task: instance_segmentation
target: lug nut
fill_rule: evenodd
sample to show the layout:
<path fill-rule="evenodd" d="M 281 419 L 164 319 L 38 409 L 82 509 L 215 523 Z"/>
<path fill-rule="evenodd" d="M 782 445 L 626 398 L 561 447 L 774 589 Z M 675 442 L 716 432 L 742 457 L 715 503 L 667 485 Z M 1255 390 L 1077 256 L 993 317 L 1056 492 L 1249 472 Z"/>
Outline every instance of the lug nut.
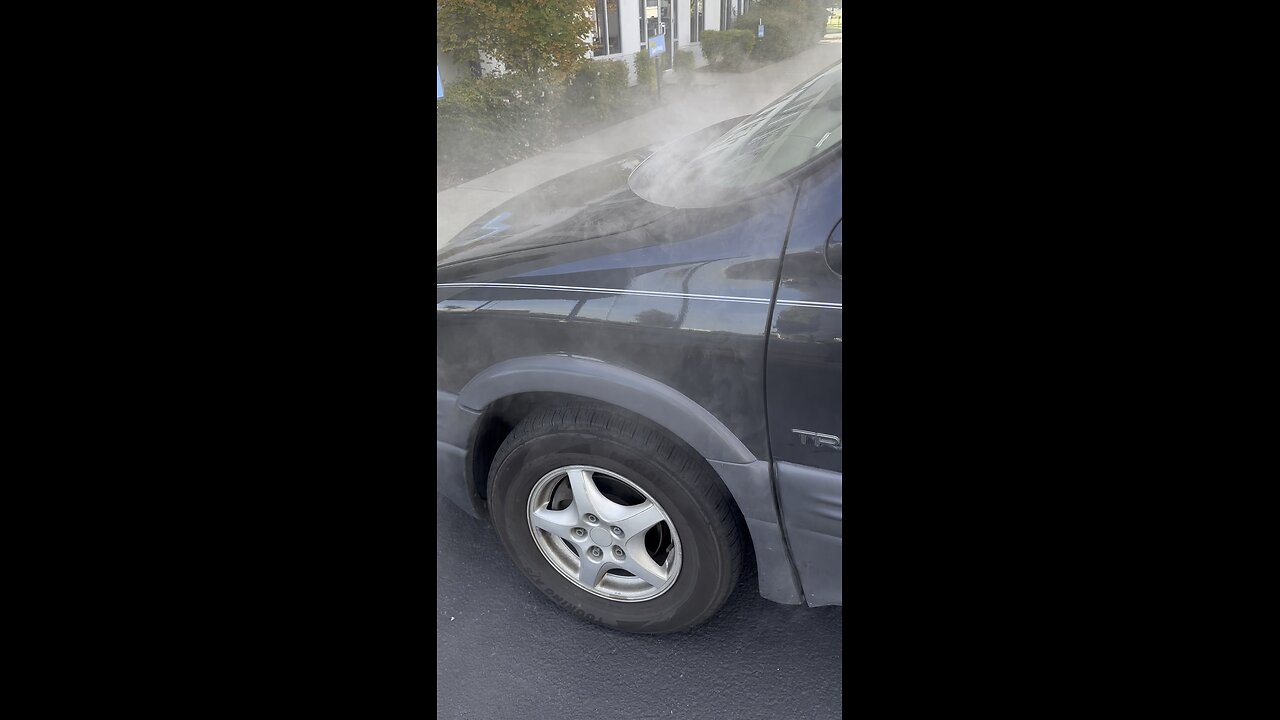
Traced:
<path fill-rule="evenodd" d="M 602 556 L 602 550 L 598 547 L 592 547 L 589 552 L 590 552 L 591 556 L 598 559 Z"/>
<path fill-rule="evenodd" d="M 624 551 L 619 547 L 614 547 L 613 552 L 614 556 L 619 559 L 624 559 L 625 555 Z"/>
<path fill-rule="evenodd" d="M 590 523 L 594 523 L 598 522 L 598 518 L 593 514 L 588 513 L 585 516 L 586 521 Z"/>
<path fill-rule="evenodd" d="M 586 530 L 582 528 L 574 528 L 572 531 L 575 537 L 581 538 L 586 536 Z"/>
<path fill-rule="evenodd" d="M 610 528 L 613 535 L 620 538 L 623 536 L 623 531 L 618 527 L 615 526 Z"/>

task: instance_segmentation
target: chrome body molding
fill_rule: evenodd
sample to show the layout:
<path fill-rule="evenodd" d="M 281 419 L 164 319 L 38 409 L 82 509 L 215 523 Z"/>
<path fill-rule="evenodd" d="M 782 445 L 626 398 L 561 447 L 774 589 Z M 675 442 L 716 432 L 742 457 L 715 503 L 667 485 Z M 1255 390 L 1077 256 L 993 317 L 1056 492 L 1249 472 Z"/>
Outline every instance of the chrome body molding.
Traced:
<path fill-rule="evenodd" d="M 759 298 L 641 290 L 613 288 L 585 287 L 516 283 L 438 283 L 436 288 L 499 288 L 544 290 L 581 293 L 595 293 L 655 297 L 666 297 L 682 299 L 707 300 L 759 304 L 771 304 L 771 298 Z M 777 304 L 781 305 L 803 307 L 820 307 L 842 309 L 842 303 L 783 300 L 778 300 Z"/>

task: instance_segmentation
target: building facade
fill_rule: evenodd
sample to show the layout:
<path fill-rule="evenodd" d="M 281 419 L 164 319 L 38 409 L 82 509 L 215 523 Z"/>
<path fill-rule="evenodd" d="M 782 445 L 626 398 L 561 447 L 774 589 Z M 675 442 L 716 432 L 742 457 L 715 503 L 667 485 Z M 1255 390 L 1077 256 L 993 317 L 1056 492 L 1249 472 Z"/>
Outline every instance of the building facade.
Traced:
<path fill-rule="evenodd" d="M 628 64 L 630 83 L 636 83 L 634 65 L 637 56 L 647 58 L 650 39 L 658 35 L 664 35 L 665 50 L 659 65 L 666 70 L 674 67 L 675 51 L 692 50 L 697 67 L 707 63 L 700 50 L 701 34 L 707 30 L 729 29 L 736 18 L 748 9 L 753 0 L 597 0 L 592 16 L 597 29 L 590 40 L 592 46 L 588 56 L 597 60 L 623 60 Z"/>
<path fill-rule="evenodd" d="M 707 30 L 730 29 L 735 18 L 747 10 L 753 0 L 595 0 L 595 7 L 591 14 L 596 29 L 590 38 L 591 48 L 587 53 L 592 59 L 608 61 L 621 60 L 627 63 L 630 84 L 636 84 L 635 63 L 637 57 L 648 58 L 648 39 L 660 34 L 664 36 L 666 50 L 659 64 L 666 70 L 674 67 L 675 51 L 683 49 L 693 51 L 696 66 L 706 65 L 706 61 L 700 50 L 701 34 Z M 477 68 L 470 68 L 455 61 L 437 48 L 437 64 L 445 85 L 479 71 L 485 74 L 502 71 L 500 64 L 487 60 Z"/>

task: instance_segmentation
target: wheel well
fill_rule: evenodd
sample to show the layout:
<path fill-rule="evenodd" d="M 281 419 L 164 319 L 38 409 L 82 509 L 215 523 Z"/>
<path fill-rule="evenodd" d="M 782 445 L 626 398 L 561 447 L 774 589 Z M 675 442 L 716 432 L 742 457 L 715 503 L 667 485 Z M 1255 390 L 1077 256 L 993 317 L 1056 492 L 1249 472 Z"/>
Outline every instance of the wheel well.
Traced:
<path fill-rule="evenodd" d="M 576 404 L 589 404 L 607 408 L 651 427 L 662 433 L 671 441 L 681 446 L 698 457 L 703 457 L 684 440 L 648 418 L 608 402 L 571 394 L 548 392 L 530 392 L 507 396 L 494 401 L 483 412 L 476 426 L 470 464 L 471 482 L 477 496 L 487 503 L 487 480 L 493 458 L 504 440 L 523 419 L 536 410 L 550 406 Z"/>
<path fill-rule="evenodd" d="M 510 433 L 522 420 L 536 409 L 550 405 L 563 405 L 588 399 L 582 397 L 556 393 L 534 392 L 516 394 L 498 399 L 485 408 L 475 430 L 470 467 L 470 480 L 477 496 L 487 503 L 487 480 L 493 458 L 501 444 Z"/>
<path fill-rule="evenodd" d="M 605 408 L 653 428 L 697 457 L 704 457 L 686 442 L 666 428 L 644 416 L 608 402 L 582 396 L 551 392 L 530 392 L 511 395 L 494 401 L 486 407 L 477 423 L 468 469 L 474 493 L 487 505 L 487 481 L 492 461 L 503 441 L 522 420 L 536 410 L 550 406 L 576 404 L 590 404 Z M 756 554 L 751 532 L 736 499 L 730 491 L 733 509 L 745 538 L 747 565 L 753 572 L 756 567 Z"/>

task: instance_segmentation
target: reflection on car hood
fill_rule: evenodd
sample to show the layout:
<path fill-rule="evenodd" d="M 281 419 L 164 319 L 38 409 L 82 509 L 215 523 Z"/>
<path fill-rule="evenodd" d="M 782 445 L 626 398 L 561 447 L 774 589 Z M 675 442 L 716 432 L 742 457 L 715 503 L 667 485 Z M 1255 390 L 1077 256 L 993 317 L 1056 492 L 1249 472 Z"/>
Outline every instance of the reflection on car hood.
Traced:
<path fill-rule="evenodd" d="M 652 146 L 621 154 L 562 176 L 521 194 L 486 213 L 437 251 L 437 267 L 532 248 L 544 247 L 611 235 L 647 225 L 673 212 L 674 208 L 648 202 L 635 194 L 628 185 L 628 178 L 637 167 L 654 153 L 656 148 Z M 699 131 L 709 142 L 742 119 L 735 118 Z"/>
<path fill-rule="evenodd" d="M 628 175 L 652 152 L 647 148 L 620 155 L 562 176 L 519 195 L 485 214 L 437 252 L 437 266 L 527 248 L 560 244 L 616 233 L 642 225 L 669 213 L 671 209 L 649 203 L 636 196 L 627 186 Z"/>

